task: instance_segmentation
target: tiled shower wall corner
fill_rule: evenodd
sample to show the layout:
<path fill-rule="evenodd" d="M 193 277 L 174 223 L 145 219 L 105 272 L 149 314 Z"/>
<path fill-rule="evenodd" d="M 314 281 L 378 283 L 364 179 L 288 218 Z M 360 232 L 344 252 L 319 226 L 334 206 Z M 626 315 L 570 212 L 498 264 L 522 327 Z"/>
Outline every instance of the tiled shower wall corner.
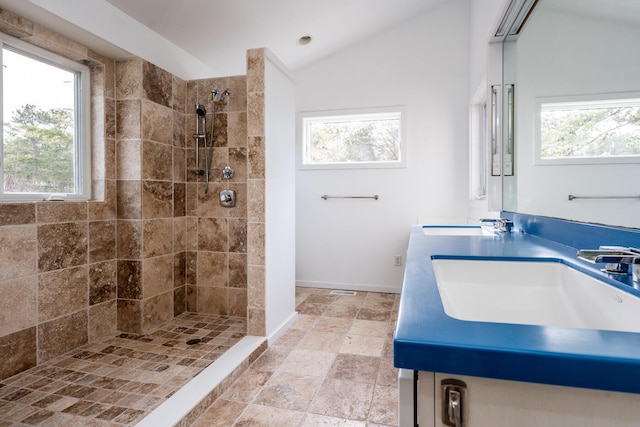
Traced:
<path fill-rule="evenodd" d="M 117 329 L 133 333 L 147 332 L 186 310 L 185 299 L 185 262 L 186 258 L 185 233 L 185 128 L 184 113 L 186 82 L 139 58 L 116 62 L 116 108 L 117 132 L 116 136 L 117 180 Z"/>
<path fill-rule="evenodd" d="M 187 85 L 186 130 L 186 158 L 187 162 L 186 219 L 187 310 L 191 312 L 237 316 L 246 316 L 247 304 L 247 188 L 246 76 L 192 80 Z M 195 173 L 195 141 L 192 136 L 196 133 L 196 103 L 206 107 L 206 131 L 210 141 L 212 116 L 214 120 L 212 162 L 208 192 L 205 187 L 204 176 Z M 235 190 L 236 194 L 236 207 L 221 207 L 218 194 L 225 189 Z M 212 92 L 215 88 L 220 94 L 227 88 L 232 93 L 226 97 L 226 103 L 212 105 Z M 225 166 L 231 166 L 235 172 L 231 179 L 223 179 L 222 171 Z M 204 169 L 206 150 L 202 147 L 199 152 L 200 168 Z"/>
<path fill-rule="evenodd" d="M 264 222 L 264 64 L 255 58 L 264 58 L 264 50 L 249 51 L 249 78 L 242 76 L 186 82 L 139 58 L 116 63 L 75 42 L 0 8 L 0 31 L 70 58 L 89 63 L 91 69 L 92 149 L 93 201 L 84 202 L 0 203 L 0 380 L 88 343 L 112 336 L 118 331 L 143 332 L 186 310 L 243 316 L 249 305 L 248 332 L 256 336 L 265 334 Z M 216 116 L 214 161 L 209 192 L 205 194 L 202 180 L 186 168 L 194 163 L 193 134 L 195 119 L 193 108 L 196 100 L 210 108 L 210 90 L 228 88 L 233 92 Z M 231 209 L 219 207 L 218 193 L 222 187 L 237 190 L 238 205 Z M 231 181 L 223 183 L 220 170 L 228 163 L 237 173 Z"/>

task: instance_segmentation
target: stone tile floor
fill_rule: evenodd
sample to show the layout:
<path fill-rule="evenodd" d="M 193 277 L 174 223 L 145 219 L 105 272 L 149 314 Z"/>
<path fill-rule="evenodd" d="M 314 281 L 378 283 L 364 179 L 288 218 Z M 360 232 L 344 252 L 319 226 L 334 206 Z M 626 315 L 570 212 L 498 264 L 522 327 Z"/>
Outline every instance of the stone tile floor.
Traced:
<path fill-rule="evenodd" d="M 284 427 L 293 426 L 301 427 L 322 426 L 363 427 L 398 426 L 397 404 L 398 400 L 397 371 L 393 366 L 392 345 L 400 295 L 392 294 L 358 292 L 356 296 L 335 296 L 325 289 L 297 288 L 296 293 L 298 317 L 295 323 L 272 345 L 193 423 L 191 427 L 272 426 Z"/>
<path fill-rule="evenodd" d="M 123 334 L 103 342 L 88 345 L 0 382 L 0 426 L 129 426 L 134 425 L 220 356 L 225 351 L 246 335 L 246 318 L 186 313 L 175 318 L 152 333 L 143 335 Z M 199 344 L 187 345 L 187 340 L 200 339 Z"/>
<path fill-rule="evenodd" d="M 397 318 L 399 295 L 361 292 L 354 296 L 337 296 L 324 289 L 296 288 L 297 318 L 295 323 L 249 367 L 192 426 L 196 427 L 267 426 L 323 426 L 364 427 L 397 426 L 397 371 L 393 366 L 392 338 Z M 0 426 L 133 426 L 243 337 L 246 332 L 246 320 L 242 318 L 192 314 L 183 314 L 152 333 L 145 335 L 124 334 L 104 342 L 89 345 L 0 382 Z M 200 344 L 186 345 L 187 340 L 201 338 Z"/>

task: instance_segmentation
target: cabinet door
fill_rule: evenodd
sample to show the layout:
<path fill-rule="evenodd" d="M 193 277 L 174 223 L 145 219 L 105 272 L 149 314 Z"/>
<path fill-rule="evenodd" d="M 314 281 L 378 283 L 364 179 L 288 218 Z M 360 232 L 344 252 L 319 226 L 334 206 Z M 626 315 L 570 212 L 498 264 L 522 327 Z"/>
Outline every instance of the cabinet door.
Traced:
<path fill-rule="evenodd" d="M 425 373 L 434 377 L 434 404 L 435 420 L 435 427 L 443 427 L 441 411 L 442 399 L 440 387 L 442 380 L 451 378 L 463 381 L 467 385 L 465 407 L 466 422 L 463 427 L 542 427 L 640 427 L 640 395 L 578 388 L 556 386 L 436 373 Z"/>
<path fill-rule="evenodd" d="M 435 397 L 434 372 L 421 372 L 418 373 L 417 388 L 417 419 L 419 427 L 435 427 L 435 420 L 438 418 L 434 406 Z M 409 427 L 408 423 L 407 425 L 402 425 L 399 427 Z M 415 426 L 412 423 L 410 427 Z"/>

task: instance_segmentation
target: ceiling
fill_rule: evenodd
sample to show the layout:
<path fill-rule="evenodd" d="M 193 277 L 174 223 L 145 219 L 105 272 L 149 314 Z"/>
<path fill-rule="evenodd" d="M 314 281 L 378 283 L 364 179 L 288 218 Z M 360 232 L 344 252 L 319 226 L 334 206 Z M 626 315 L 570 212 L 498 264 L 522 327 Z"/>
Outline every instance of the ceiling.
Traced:
<path fill-rule="evenodd" d="M 122 57 L 126 51 L 148 60 L 184 78 L 195 78 L 204 73 L 210 77 L 246 74 L 245 55 L 247 49 L 267 47 L 286 65 L 294 71 L 316 61 L 392 28 L 449 0 L 64 0 L 0 0 L 0 5 L 40 24 L 87 44 L 96 51 Z M 177 63 L 181 57 L 182 66 L 173 70 L 162 61 L 172 60 Z M 297 41 L 302 35 L 309 35 L 313 38 L 310 44 L 300 45 Z"/>

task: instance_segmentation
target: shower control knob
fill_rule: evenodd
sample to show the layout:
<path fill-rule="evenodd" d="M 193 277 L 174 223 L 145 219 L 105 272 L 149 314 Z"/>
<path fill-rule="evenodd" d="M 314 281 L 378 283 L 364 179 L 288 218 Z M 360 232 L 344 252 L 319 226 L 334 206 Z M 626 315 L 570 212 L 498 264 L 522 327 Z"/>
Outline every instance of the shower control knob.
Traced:
<path fill-rule="evenodd" d="M 233 178 L 235 172 L 233 168 L 232 167 L 227 165 L 223 168 L 222 173 L 223 179 L 229 179 Z"/>
<path fill-rule="evenodd" d="M 234 190 L 224 190 L 220 191 L 220 205 L 224 207 L 234 207 L 236 203 L 236 194 Z"/>

